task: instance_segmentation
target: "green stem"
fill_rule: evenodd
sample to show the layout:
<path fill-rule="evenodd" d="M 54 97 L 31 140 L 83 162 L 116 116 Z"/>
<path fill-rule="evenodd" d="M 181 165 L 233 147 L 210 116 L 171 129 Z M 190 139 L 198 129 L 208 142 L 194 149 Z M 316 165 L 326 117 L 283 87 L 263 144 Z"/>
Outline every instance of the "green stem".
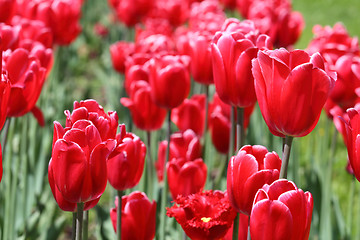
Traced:
<path fill-rule="evenodd" d="M 147 192 L 150 199 L 151 199 L 153 195 L 153 181 L 154 177 L 153 168 L 153 162 L 151 154 L 151 132 L 149 131 L 147 131 L 147 157 L 148 155 L 147 164 Z"/>
<path fill-rule="evenodd" d="M 228 157 L 222 154 L 219 168 L 219 172 L 214 181 L 214 185 L 213 185 L 212 189 L 221 189 L 220 187 L 220 183 L 221 179 L 225 178 L 226 180 L 227 169 L 228 161 Z"/>
<path fill-rule="evenodd" d="M 208 115 L 209 99 L 209 86 L 207 85 L 205 85 L 205 110 L 204 123 L 204 127 L 202 141 L 204 147 L 205 145 L 206 133 L 208 126 Z"/>
<path fill-rule="evenodd" d="M 169 160 L 170 150 L 170 146 L 171 126 L 171 109 L 168 114 L 168 118 L 167 122 L 168 126 L 167 131 L 167 144 L 168 142 L 166 153 L 166 157 L 163 168 L 163 188 L 161 200 L 161 208 L 160 215 L 161 213 L 160 220 L 160 240 L 165 240 L 165 231 L 166 223 L 165 225 L 166 217 L 166 211 L 167 201 L 168 191 L 167 176 L 167 172 L 166 165 Z"/>
<path fill-rule="evenodd" d="M 348 207 L 347 212 L 346 227 L 347 225 L 347 239 L 351 239 L 351 235 L 353 215 L 354 194 L 355 190 L 355 185 L 356 179 L 357 178 L 353 177 L 350 188 L 349 199 Z"/>
<path fill-rule="evenodd" d="M 12 191 L 10 200 L 11 202 L 10 219 L 11 234 L 9 239 L 15 239 L 15 224 L 17 207 L 16 204 L 17 194 L 20 178 L 19 180 L 18 173 L 20 172 L 21 166 L 21 154 L 19 153 L 15 153 L 15 168 L 13 169 L 12 176 L 11 185 Z M 17 124 L 21 123 L 20 124 L 24 123 L 24 119 L 17 118 L 16 124 L 17 122 Z M 14 152 L 13 147 L 15 145 L 10 145 L 10 149 Z M 22 126 L 26 128 L 25 124 Z M 20 148 L 21 150 L 21 145 Z"/>
<path fill-rule="evenodd" d="M 238 240 L 239 230 L 239 225 L 240 213 L 237 213 L 237 214 L 234 220 L 233 227 L 233 234 L 232 239 L 234 240 Z"/>
<path fill-rule="evenodd" d="M 117 194 L 118 199 L 117 216 L 117 240 L 121 240 L 121 223 L 122 217 L 121 219 L 122 211 L 122 196 L 124 195 L 124 191 L 119 191 L 118 189 Z"/>
<path fill-rule="evenodd" d="M 330 239 L 332 234 L 331 233 L 331 229 L 328 228 L 331 227 L 331 213 L 333 212 L 328 210 L 331 209 L 331 203 L 332 193 L 331 189 L 332 181 L 332 168 L 333 166 L 336 147 L 336 143 L 338 131 L 334 127 L 334 131 L 331 142 L 330 151 L 328 151 L 328 161 L 326 162 L 326 166 L 324 166 L 322 178 L 323 185 L 322 190 L 321 206 L 320 211 L 321 209 L 320 218 L 320 236 L 326 237 L 322 239 Z M 323 149 L 328 149 L 328 144 L 325 144 Z"/>
<path fill-rule="evenodd" d="M 88 230 L 89 214 L 89 210 L 85 211 L 84 210 L 83 229 L 83 240 L 87 240 L 88 238 Z"/>
<path fill-rule="evenodd" d="M 11 198 L 10 200 L 11 190 L 11 179 L 12 173 L 11 175 L 12 163 L 12 151 L 11 151 L 6 155 L 5 153 L 7 140 L 10 126 L 13 121 L 10 120 L 13 118 L 7 118 L 5 122 L 4 127 L 1 132 L 1 145 L 3 168 L 4 166 L 3 171 L 5 173 L 3 176 L 3 181 L 2 185 L 4 186 L 2 190 L 3 194 L 4 202 L 4 214 L 2 224 L 0 228 L 2 229 L 0 237 L 0 239 L 9 239 L 8 237 L 9 233 L 10 215 L 10 207 L 12 203 Z M 1 61 L 0 64 L 1 66 Z M 13 131 L 13 126 L 12 129 Z"/>
<path fill-rule="evenodd" d="M 184 230 L 183 232 L 183 240 L 187 240 L 188 238 Z"/>
<path fill-rule="evenodd" d="M 250 215 L 249 218 L 248 224 L 247 235 L 247 240 L 251 240 L 250 226 Z"/>
<path fill-rule="evenodd" d="M 229 148 L 229 154 L 228 152 L 229 157 L 233 156 L 234 148 L 234 135 L 235 123 L 234 118 L 235 112 L 234 114 L 235 110 L 235 107 L 230 107 L 230 116 L 231 124 L 230 131 Z"/>
<path fill-rule="evenodd" d="M 4 127 L 1 132 L 2 136 L 1 140 L 2 146 L 2 154 L 4 157 L 5 152 L 5 148 L 6 146 L 7 140 L 9 129 L 10 123 L 12 118 L 7 118 L 5 122 Z"/>
<path fill-rule="evenodd" d="M 285 136 L 283 144 L 282 162 L 280 174 L 280 179 L 283 178 L 287 178 L 287 172 L 289 161 L 290 154 L 292 142 L 293 141 L 293 137 L 291 136 Z"/>
<path fill-rule="evenodd" d="M 22 196 L 24 203 L 26 203 L 28 199 L 28 193 L 27 189 L 28 185 L 27 181 L 29 177 L 28 174 L 28 163 L 29 165 L 28 148 L 27 143 L 29 139 L 32 139 L 28 137 L 29 131 L 29 115 L 27 115 L 22 117 L 22 131 L 21 136 L 22 134 L 21 141 L 21 155 L 20 153 L 22 164 L 21 162 L 22 170 L 22 181 L 23 189 L 23 194 Z M 27 220 L 26 222 L 27 216 L 27 205 L 28 204 L 24 204 L 22 211 L 23 217 L 22 221 L 23 223 L 24 233 L 23 235 L 26 240 L 27 236 Z"/>
<path fill-rule="evenodd" d="M 71 213 L 73 214 L 72 225 L 72 233 L 71 240 L 75 240 L 76 236 L 76 225 L 77 213 L 75 212 Z"/>
<path fill-rule="evenodd" d="M 357 219 L 356 227 L 357 226 L 360 226 L 360 201 L 359 202 L 360 198 L 360 184 L 357 184 L 358 187 L 359 185 L 358 200 L 358 204 L 357 202 L 358 206 Z M 353 239 L 360 239 L 360 228 L 358 227 L 355 230 L 355 238 Z"/>
<path fill-rule="evenodd" d="M 77 212 L 76 229 L 76 240 L 82 240 L 82 235 L 83 219 L 83 213 L 84 203 L 82 202 L 78 203 L 77 204 Z"/>
<path fill-rule="evenodd" d="M 244 108 L 239 108 L 238 106 L 237 111 L 237 125 L 236 129 L 237 133 L 236 152 L 237 151 L 244 145 L 245 140 L 245 136 L 244 119 Z"/>

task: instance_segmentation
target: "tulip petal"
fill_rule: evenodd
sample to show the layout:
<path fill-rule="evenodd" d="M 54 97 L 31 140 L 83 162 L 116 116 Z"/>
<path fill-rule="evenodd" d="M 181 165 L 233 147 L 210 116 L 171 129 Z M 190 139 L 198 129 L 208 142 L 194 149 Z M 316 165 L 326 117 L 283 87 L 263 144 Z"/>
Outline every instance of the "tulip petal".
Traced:
<path fill-rule="evenodd" d="M 70 202 L 76 203 L 81 202 L 81 197 L 80 195 L 82 191 L 84 178 L 86 173 L 85 172 L 88 166 L 86 157 L 84 153 L 78 144 L 61 139 L 60 139 L 55 142 L 52 155 L 52 161 L 53 167 L 57 171 L 53 172 L 54 176 L 54 180 L 57 187 L 65 199 Z"/>
<path fill-rule="evenodd" d="M 296 190 L 298 190 L 297 189 L 296 185 L 292 182 L 285 179 L 279 179 L 270 185 L 268 192 L 269 199 L 272 200 L 277 200 L 281 194 L 287 191 Z"/>
<path fill-rule="evenodd" d="M 243 199 L 242 202 L 244 202 L 243 210 L 242 212 L 248 215 L 251 213 L 251 210 L 254 199 L 257 192 L 264 184 L 269 184 L 269 185 L 278 179 L 279 179 L 279 172 L 276 168 L 275 170 L 262 170 L 258 172 L 255 173 L 248 178 L 244 185 L 244 187 L 242 195 Z"/>
<path fill-rule="evenodd" d="M 306 231 L 305 231 L 307 226 L 306 225 L 308 221 L 307 218 L 308 212 L 306 198 L 304 193 L 300 188 L 298 191 L 294 190 L 285 192 L 279 196 L 279 201 L 283 202 L 289 209 L 293 218 L 293 227 L 294 225 L 292 232 L 294 237 L 291 239 L 296 240 L 300 240 L 305 239 L 303 235 Z"/>
<path fill-rule="evenodd" d="M 251 238 L 255 240 L 268 240 L 270 235 L 272 240 L 287 240 L 291 239 L 293 226 L 291 213 L 285 204 L 279 201 L 261 200 L 255 204 L 251 213 L 250 224 L 250 228 Z"/>

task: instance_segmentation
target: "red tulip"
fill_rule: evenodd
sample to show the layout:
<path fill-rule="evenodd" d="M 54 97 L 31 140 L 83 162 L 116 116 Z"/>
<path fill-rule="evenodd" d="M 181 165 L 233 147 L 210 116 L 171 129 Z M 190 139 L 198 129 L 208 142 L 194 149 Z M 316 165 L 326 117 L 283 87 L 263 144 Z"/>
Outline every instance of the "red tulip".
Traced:
<path fill-rule="evenodd" d="M 139 24 L 135 26 L 135 40 L 137 43 L 143 39 L 144 39 L 152 35 L 156 35 L 158 34 L 170 37 L 172 37 L 174 29 L 173 30 L 174 27 L 170 24 L 168 20 L 156 14 L 156 12 L 155 11 L 155 15 L 151 14 L 145 19 L 141 25 Z"/>
<path fill-rule="evenodd" d="M 187 161 L 192 161 L 196 159 L 201 157 L 201 145 L 199 137 L 190 129 L 189 129 L 182 133 L 178 132 L 171 135 L 170 145 L 169 162 L 173 159 L 179 159 L 181 158 Z M 158 159 L 155 165 L 157 170 L 157 174 L 159 181 L 163 180 L 163 170 L 166 155 L 167 141 L 162 141 L 159 145 L 158 155 Z"/>
<path fill-rule="evenodd" d="M 212 34 L 204 32 L 195 32 L 190 35 L 188 45 L 189 43 L 189 56 L 191 57 L 190 68 L 193 79 L 197 82 L 208 85 L 214 83 L 213 77 L 213 73 L 211 55 L 211 40 L 213 36 Z"/>
<path fill-rule="evenodd" d="M 205 102 L 206 98 L 204 94 L 200 95 L 194 95 L 189 99 L 185 99 L 183 103 L 179 106 L 173 109 L 171 113 L 171 119 L 179 129 L 179 130 L 183 132 L 189 129 L 193 130 L 198 136 L 202 136 L 204 131 L 205 117 Z"/>
<path fill-rule="evenodd" d="M 110 50 L 111 58 L 114 69 L 120 73 L 124 73 L 125 71 L 125 62 L 128 56 L 129 56 L 134 53 L 135 49 L 135 45 L 131 42 L 119 41 L 110 46 Z"/>
<path fill-rule="evenodd" d="M 227 154 L 229 149 L 229 140 L 231 124 L 230 114 L 230 110 L 231 106 L 222 102 L 216 93 L 214 94 L 213 101 L 209 107 L 209 128 L 211 135 L 212 142 L 218 152 L 225 154 Z M 244 124 L 245 130 L 249 123 L 251 114 L 252 114 L 255 104 L 245 108 L 244 113 Z"/>
<path fill-rule="evenodd" d="M 194 32 L 198 31 L 203 32 L 205 31 L 214 34 L 220 29 L 222 25 L 226 18 L 226 16 L 220 4 L 216 1 L 208 0 L 204 0 L 206 1 L 196 2 L 191 5 L 191 8 L 189 20 L 189 28 Z"/>
<path fill-rule="evenodd" d="M 81 4 L 79 1 L 61 0 L 50 0 L 48 1 L 24 1 L 18 3 L 18 9 L 22 10 L 17 12 L 23 17 L 44 22 L 45 25 L 51 29 L 53 35 L 54 43 L 61 45 L 67 45 L 74 41 L 75 39 L 81 31 L 81 27 L 79 22 L 81 15 Z"/>
<path fill-rule="evenodd" d="M 64 211 L 76 212 L 77 210 L 77 203 L 71 202 L 66 200 L 55 184 L 55 181 L 53 171 L 54 171 L 49 165 L 48 174 L 48 179 L 51 190 L 54 197 L 56 201 L 60 208 Z M 84 203 L 84 211 L 88 210 L 92 208 L 97 204 L 100 199 L 100 197 L 93 200 L 88 201 Z"/>
<path fill-rule="evenodd" d="M 46 20 L 45 21 L 50 28 L 52 29 L 54 38 L 54 42 L 60 45 L 68 45 L 74 41 L 77 37 L 81 31 L 80 19 L 81 15 L 81 5 L 79 2 L 66 0 L 53 0 L 51 3 L 49 16 L 45 12 L 43 16 L 41 10 L 38 17 L 42 20 L 45 16 Z"/>
<path fill-rule="evenodd" d="M 313 28 L 314 38 L 310 43 L 308 47 L 308 52 L 312 54 L 318 51 L 322 55 L 327 62 L 334 64 L 338 58 L 344 55 L 349 54 L 359 55 L 359 45 L 357 37 L 351 37 L 348 33 L 345 27 L 340 23 L 336 23 L 332 29 L 330 26 L 323 27 L 319 25 L 315 25 Z"/>
<path fill-rule="evenodd" d="M 10 82 L 8 79 L 7 74 L 6 72 L 2 70 L 2 48 L 1 50 L 2 44 L 2 40 L 0 35 L 0 85 L 0 97 L 1 95 L 0 102 L 0 130 L 1 130 L 5 122 L 7 115 L 7 107 L 10 95 L 10 89 L 11 91 Z M 0 181 L 1 183 L 3 173 L 2 160 L 2 156 L 1 143 L 0 146 Z"/>
<path fill-rule="evenodd" d="M 174 217 L 181 226 L 189 238 L 196 240 L 221 239 L 223 238 L 233 223 L 236 213 L 229 203 L 226 194 L 220 191 L 216 191 L 208 190 L 210 191 L 200 192 L 184 197 L 178 197 L 175 201 L 175 205 L 167 209 L 167 215 L 170 217 Z"/>
<path fill-rule="evenodd" d="M 356 108 L 358 109 L 352 108 L 348 109 L 347 112 L 349 119 L 350 120 L 342 120 L 345 122 L 346 138 L 346 144 L 348 152 L 348 155 L 349 161 L 353 170 L 355 176 L 360 182 L 360 157 L 359 153 L 360 145 L 360 111 L 358 107 Z"/>
<path fill-rule="evenodd" d="M 255 24 L 262 34 L 267 34 L 271 38 L 275 46 L 280 47 L 290 47 L 297 41 L 301 34 L 304 27 L 304 21 L 302 15 L 298 12 L 292 11 L 291 7 L 291 3 L 289 0 L 255 1 L 250 2 L 247 0 L 239 0 L 244 4 L 249 4 L 248 6 L 245 6 L 245 14 L 248 16 L 244 17 L 255 22 Z"/>
<path fill-rule="evenodd" d="M 9 102 L 11 90 L 11 86 L 10 82 L 8 78 L 7 72 L 2 70 L 2 52 L 0 48 L 0 50 L 0 97 L 0 130 L 1 130 L 6 120 L 7 114 L 7 109 Z M 1 45 L 1 37 L 0 39 L 0 47 Z"/>
<path fill-rule="evenodd" d="M 236 32 L 224 31 L 226 32 L 218 32 L 214 37 L 212 45 L 212 57 L 214 80 L 216 91 L 222 101 L 230 105 L 240 107 L 246 107 L 252 105 L 256 102 L 256 98 L 251 70 L 251 60 L 255 58 L 260 46 L 270 46 L 268 37 L 264 35 L 256 36 L 255 27 L 252 32 L 247 33 L 243 32 L 241 22 Z M 245 26 L 248 30 L 248 25 L 246 22 Z M 227 26 L 227 21 L 223 24 Z"/>
<path fill-rule="evenodd" d="M 19 46 L 20 47 L 25 49 L 29 51 L 29 56 L 37 58 L 39 60 L 41 67 L 45 68 L 46 70 L 46 77 L 49 75 L 53 65 L 53 52 L 52 48 L 46 48 L 42 43 L 29 39 L 24 40 L 20 41 Z"/>
<path fill-rule="evenodd" d="M 22 116 L 30 111 L 34 109 L 36 103 L 40 95 L 43 85 L 45 81 L 45 77 L 46 69 L 42 67 L 39 60 L 35 57 L 30 55 L 28 51 L 22 48 L 19 48 L 14 51 L 6 51 L 4 56 L 4 60 L 5 64 L 4 67 L 8 72 L 8 76 L 11 83 L 11 90 L 7 113 L 9 117 L 18 117 Z"/>
<path fill-rule="evenodd" d="M 100 134 L 102 141 L 106 141 L 108 139 L 115 139 L 118 125 L 118 116 L 116 112 L 111 111 L 106 114 L 102 106 L 97 103 L 96 100 L 89 99 L 78 102 L 76 100 L 74 103 L 74 110 L 70 113 L 69 109 L 64 112 L 66 116 L 66 127 L 71 128 L 78 120 L 85 119 L 91 121 L 98 130 Z"/>
<path fill-rule="evenodd" d="M 15 10 L 16 4 L 15 6 L 16 1 L 12 0 L 0 0 L 0 22 L 9 22 L 13 16 L 15 12 Z"/>
<path fill-rule="evenodd" d="M 248 17 L 248 15 L 249 9 L 252 3 L 252 0 L 237 0 L 237 8 L 238 12 L 242 15 L 243 18 L 247 19 Z"/>
<path fill-rule="evenodd" d="M 270 186 L 266 185 L 257 192 L 254 202 L 250 220 L 250 226 L 251 238 L 254 240 L 262 240 L 269 239 L 269 236 L 275 240 L 285 239 L 290 240 L 307 240 L 309 236 L 313 206 L 313 199 L 311 193 L 309 192 L 304 193 L 301 189 L 298 189 L 294 183 L 284 179 L 273 182 Z"/>
<path fill-rule="evenodd" d="M 51 48 L 53 45 L 53 34 L 51 28 L 47 27 L 44 22 L 40 20 L 33 20 L 18 16 L 14 16 L 11 23 L 14 26 L 22 27 L 19 33 L 20 42 L 29 39 L 39 42 L 44 45 L 45 48 Z"/>
<path fill-rule="evenodd" d="M 300 37 L 305 26 L 305 22 L 301 13 L 296 11 L 283 11 L 279 14 L 277 23 L 278 25 L 278 31 L 276 36 L 274 40 L 274 45 L 277 46 L 282 47 L 286 47 L 288 48 L 293 46 L 297 41 Z"/>
<path fill-rule="evenodd" d="M 174 26 L 178 26 L 184 24 L 187 19 L 188 19 L 189 15 L 189 4 L 187 1 L 179 0 L 168 1 L 166 0 L 157 0 L 155 6 L 155 7 L 152 11 L 151 15 L 155 16 L 160 17 L 167 20 L 170 24 Z"/>
<path fill-rule="evenodd" d="M 143 34 L 136 36 L 136 52 L 139 53 L 147 53 L 152 55 L 157 54 L 160 56 L 168 55 L 171 54 L 175 54 L 175 45 L 173 39 L 169 36 L 160 33 L 156 33 L 156 34 L 149 35 Z M 186 61 L 186 65 L 188 65 L 187 60 Z M 182 58 L 178 58 L 180 59 L 174 61 L 177 61 Z"/>
<path fill-rule="evenodd" d="M 230 202 L 233 208 L 239 212 L 249 215 L 251 211 L 252 205 L 256 192 L 265 184 L 270 184 L 279 178 L 279 176 L 281 165 L 281 160 L 276 152 L 269 152 L 265 147 L 258 145 L 253 146 L 247 145 L 240 149 L 236 156 L 231 157 L 227 172 L 227 189 Z"/>
<path fill-rule="evenodd" d="M 147 14 L 152 7 L 153 5 L 153 0 L 110 0 L 111 6 L 115 8 L 116 14 L 120 21 L 124 23 L 127 27 L 133 27 L 135 24 L 140 22 Z"/>
<path fill-rule="evenodd" d="M 80 119 L 74 123 L 71 127 L 63 128 L 58 122 L 54 122 L 54 132 L 52 158 L 50 160 L 48 169 L 49 175 L 49 182 L 56 200 L 74 203 L 86 202 L 96 200 L 101 196 L 105 189 L 107 181 L 107 176 L 106 161 L 107 157 L 114 148 L 116 143 L 116 140 L 110 140 L 102 141 L 99 130 L 90 120 Z M 91 202 L 87 204 L 93 205 Z"/>
<path fill-rule="evenodd" d="M 128 195 L 122 197 L 121 216 L 121 238 L 124 240 L 136 239 L 149 240 L 154 239 L 155 235 L 156 223 L 156 201 L 150 202 L 145 193 L 135 191 Z M 118 198 L 116 198 L 115 203 L 116 207 L 111 209 L 110 213 L 110 217 L 114 228 L 116 233 L 117 220 L 118 202 Z"/>
<path fill-rule="evenodd" d="M 190 90 L 190 78 L 188 69 L 189 59 L 187 56 L 174 56 L 169 55 L 158 58 L 151 59 L 150 66 L 150 78 L 151 94 L 154 101 L 157 105 L 164 108 L 171 109 L 179 106 L 188 95 Z"/>
<path fill-rule="evenodd" d="M 143 130 L 150 131 L 160 129 L 166 117 L 166 110 L 157 106 L 153 101 L 151 97 L 151 89 L 148 83 L 144 81 L 137 81 L 133 85 L 133 91 L 130 98 L 121 98 L 120 102 L 125 107 L 129 108 L 133 122 L 138 128 Z"/>
<path fill-rule="evenodd" d="M 144 164 L 146 152 L 146 148 L 145 144 L 141 141 L 139 137 L 131 133 L 126 133 L 125 125 L 120 125 L 120 133 L 116 136 L 117 144 L 114 150 L 109 156 L 107 160 L 107 171 L 108 179 L 110 183 L 113 187 L 119 191 L 122 191 L 133 187 L 137 185 L 142 175 Z"/>
<path fill-rule="evenodd" d="M 205 185 L 206 181 L 207 173 L 207 167 L 201 158 L 196 159 L 192 161 L 187 161 L 183 158 L 172 158 L 167 164 L 167 172 L 169 189 L 173 199 L 175 199 L 180 195 L 184 197 L 198 192 L 202 190 Z"/>
<path fill-rule="evenodd" d="M 142 53 L 136 53 L 131 56 L 127 57 L 125 63 L 125 76 L 124 87 L 126 92 L 128 96 L 132 97 L 133 92 L 133 86 L 137 86 L 137 84 L 134 85 L 134 82 L 141 81 L 149 82 L 149 76 L 150 72 L 149 67 L 149 60 L 151 59 L 151 55 L 150 54 Z"/>
<path fill-rule="evenodd" d="M 310 133 L 317 123 L 322 109 L 334 84 L 334 79 L 324 71 L 324 62 L 320 54 L 315 54 L 310 57 L 305 51 L 300 50 L 296 50 L 289 52 L 284 49 L 270 51 L 259 51 L 257 59 L 253 60 L 253 73 L 255 80 L 255 88 L 261 112 L 272 134 L 282 137 L 286 136 L 301 137 Z"/>
<path fill-rule="evenodd" d="M 10 49 L 14 50 L 18 47 L 20 31 L 21 30 L 20 26 L 11 26 L 0 22 L 0 30 L 1 42 L 1 46 L 0 50 L 3 51 Z"/>
<path fill-rule="evenodd" d="M 358 100 L 358 95 L 356 91 L 360 86 L 360 57 L 352 54 L 345 54 L 337 59 L 330 67 L 337 72 L 338 79 L 335 83 L 334 87 L 330 93 L 329 99 L 333 102 L 341 107 L 345 111 L 349 108 L 354 106 Z"/>

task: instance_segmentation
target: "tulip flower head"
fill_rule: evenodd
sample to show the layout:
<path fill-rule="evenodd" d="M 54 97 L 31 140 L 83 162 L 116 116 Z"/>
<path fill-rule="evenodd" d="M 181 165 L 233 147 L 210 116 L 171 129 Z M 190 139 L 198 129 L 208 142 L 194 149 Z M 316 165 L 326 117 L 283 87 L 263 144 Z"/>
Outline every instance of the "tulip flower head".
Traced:
<path fill-rule="evenodd" d="M 188 56 L 175 56 L 168 55 L 158 58 L 153 58 L 150 63 L 150 82 L 152 97 L 155 103 L 159 106 L 167 109 L 171 109 L 176 107 L 180 105 L 188 95 L 190 90 L 189 60 Z"/>
<path fill-rule="evenodd" d="M 197 82 L 208 85 L 214 83 L 213 76 L 212 62 L 211 55 L 211 42 L 213 34 L 206 32 L 197 32 L 189 34 L 191 35 L 188 37 L 189 42 L 189 56 L 191 57 L 190 68 L 193 79 Z"/>
<path fill-rule="evenodd" d="M 257 97 L 262 115 L 272 134 L 281 137 L 287 136 L 298 137 L 306 136 L 314 129 L 319 119 L 321 111 L 328 97 L 336 79 L 336 75 L 332 73 L 329 74 L 325 71 L 323 58 L 317 53 L 311 56 L 303 50 L 288 51 L 283 48 L 274 51 L 268 50 L 258 52 L 258 57 L 251 62 L 253 66 L 252 70 L 255 80 L 255 88 Z"/>
<path fill-rule="evenodd" d="M 23 48 L 17 48 L 15 51 L 7 50 L 4 54 L 3 58 L 4 62 L 3 67 L 8 73 L 8 77 L 11 83 L 11 90 L 9 102 L 7 109 L 7 113 L 9 117 L 20 117 L 33 110 L 42 90 L 42 87 L 45 81 L 46 69 L 41 66 L 41 62 L 35 56 L 31 56 L 29 51 Z"/>
<path fill-rule="evenodd" d="M 110 46 L 110 49 L 109 47 L 113 67 L 116 71 L 120 73 L 124 73 L 125 71 L 125 66 L 126 58 L 128 57 L 135 52 L 135 46 L 133 42 L 118 41 Z"/>
<path fill-rule="evenodd" d="M 183 132 L 189 129 L 193 130 L 198 136 L 202 136 L 204 131 L 205 117 L 205 103 L 206 97 L 204 94 L 198 95 L 194 94 L 190 99 L 185 99 L 183 103 L 178 107 L 173 109 L 171 113 L 171 119 L 179 129 L 179 130 Z M 196 121 L 193 120 L 196 119 Z"/>
<path fill-rule="evenodd" d="M 296 186 L 293 182 L 283 179 L 274 182 L 270 185 L 266 185 L 257 192 L 252 209 L 250 221 L 250 227 L 251 239 L 256 240 L 268 240 L 270 235 L 272 239 L 303 240 L 307 240 L 309 237 L 311 222 L 313 207 L 313 199 L 310 192 L 304 192 Z"/>
<path fill-rule="evenodd" d="M 347 110 L 347 112 L 349 120 L 343 120 L 345 123 L 345 130 L 346 143 L 348 154 L 349 161 L 351 165 L 354 174 L 358 181 L 360 181 L 360 156 L 359 152 L 360 146 L 360 113 L 359 108 L 355 109 L 356 108 L 351 108 Z"/>
<path fill-rule="evenodd" d="M 81 119 L 86 119 L 92 122 L 99 131 L 102 140 L 104 141 L 108 139 L 115 139 L 116 133 L 118 126 L 118 116 L 115 111 L 111 111 L 106 114 L 102 106 L 98 104 L 96 100 L 90 99 L 87 100 L 83 100 L 79 102 L 75 101 L 73 106 L 74 109 L 70 114 L 69 110 L 64 111 L 66 118 L 66 127 L 72 127 L 74 123 Z"/>
<path fill-rule="evenodd" d="M 122 191 L 133 187 L 137 185 L 142 175 L 145 160 L 146 152 L 146 148 L 145 144 L 141 141 L 139 137 L 131 133 L 126 133 L 125 125 L 120 125 L 120 133 L 116 137 L 117 145 L 113 151 L 109 156 L 107 160 L 107 173 L 108 179 L 110 183 L 113 187 L 119 191 Z"/>
<path fill-rule="evenodd" d="M 279 176 L 281 165 L 281 160 L 276 152 L 269 152 L 265 147 L 258 145 L 253 146 L 247 145 L 240 149 L 237 155 L 231 158 L 228 166 L 227 183 L 227 189 L 230 203 L 237 211 L 245 214 L 250 215 L 253 201 L 256 193 L 264 184 L 270 184 L 279 178 Z"/>
<path fill-rule="evenodd" d="M 143 130 L 150 131 L 156 130 L 161 128 L 166 117 L 166 110 L 156 105 L 151 97 L 151 88 L 148 82 L 140 80 L 132 84 L 132 91 L 129 98 L 121 98 L 120 103 L 125 107 L 129 108 L 133 122 L 138 128 Z"/>
<path fill-rule="evenodd" d="M 52 157 L 49 163 L 48 172 L 48 178 L 54 197 L 61 208 L 63 202 L 65 210 L 69 207 L 71 212 L 75 210 L 71 208 L 71 204 L 83 202 L 92 206 L 91 201 L 98 200 L 104 191 L 106 186 L 107 180 L 106 159 L 115 146 L 116 141 L 111 139 L 107 140 L 103 142 L 100 135 L 99 131 L 92 122 L 88 120 L 80 119 L 73 124 L 71 128 L 63 128 L 58 122 L 54 122 L 54 132 Z"/>
<path fill-rule="evenodd" d="M 178 159 L 174 158 L 167 163 L 167 172 L 169 189 L 173 199 L 175 199 L 180 195 L 184 197 L 198 192 L 202 190 L 205 185 L 207 176 L 207 167 L 201 158 L 196 159 L 192 161 L 187 161 L 183 158 Z"/>
<path fill-rule="evenodd" d="M 11 88 L 10 83 L 10 82 L 7 76 L 7 72 L 2 70 L 2 55 L 1 42 L 2 40 L 0 35 L 0 97 L 0 130 L 1 130 L 5 122 L 7 115 L 7 107 L 10 95 Z M 3 173 L 2 162 L 2 157 L 1 144 L 0 147 L 0 183 L 2 178 Z"/>
<path fill-rule="evenodd" d="M 227 232 L 233 223 L 236 213 L 229 203 L 226 194 L 220 191 L 216 191 L 208 190 L 210 191 L 200 192 L 184 197 L 178 197 L 175 201 L 175 205 L 167 209 L 167 215 L 170 217 L 174 217 L 181 226 L 189 238 L 196 240 L 221 239 Z"/>
<path fill-rule="evenodd" d="M 331 63 L 335 63 L 338 58 L 347 54 L 351 54 L 358 55 L 360 50 L 359 47 L 358 37 L 351 37 L 344 25 L 340 23 L 336 23 L 333 27 L 329 26 L 325 26 L 315 25 L 312 29 L 314 36 L 308 47 L 308 52 L 312 54 L 316 52 L 320 52 L 327 62 Z"/>
<path fill-rule="evenodd" d="M 116 207 L 111 209 L 110 216 L 115 232 L 118 230 L 116 229 L 117 223 L 117 211 L 122 210 L 121 217 L 121 231 L 122 239 L 138 239 L 149 240 L 154 239 L 155 235 L 156 223 L 156 202 L 154 201 L 150 202 L 150 201 L 144 192 L 135 191 L 128 195 L 122 197 L 122 206 L 118 206 L 118 198 L 116 198 L 115 203 Z"/>
<path fill-rule="evenodd" d="M 169 162 L 173 159 L 185 159 L 187 163 L 187 161 L 192 161 L 196 159 L 201 158 L 201 146 L 200 139 L 190 128 L 183 133 L 177 132 L 171 135 L 170 145 Z M 158 155 L 158 159 L 155 165 L 157 173 L 158 178 L 159 182 L 163 180 L 163 175 L 164 169 L 163 169 L 166 156 L 167 141 L 162 141 L 159 145 Z"/>
<path fill-rule="evenodd" d="M 213 101 L 209 107 L 209 129 L 211 136 L 212 142 L 218 152 L 225 154 L 227 154 L 229 150 L 229 140 L 231 124 L 230 114 L 230 110 L 231 106 L 221 101 L 216 92 L 213 97 Z M 244 109 L 244 128 L 246 129 L 249 123 L 251 115 L 254 109 L 255 104 L 249 106 Z M 237 115 L 235 110 L 235 121 Z"/>
<path fill-rule="evenodd" d="M 76 211 L 76 207 L 77 203 L 83 202 L 85 211 L 96 205 L 105 189 L 107 182 L 107 171 L 106 160 L 110 153 L 115 149 L 116 145 L 115 137 L 117 125 L 117 117 L 116 112 L 110 112 L 106 114 L 101 106 L 94 100 L 84 100 L 86 101 L 75 102 L 73 112 L 65 111 L 66 118 L 66 126 L 64 129 L 59 122 L 54 121 L 54 129 L 52 149 L 52 157 L 50 160 L 48 168 L 48 178 L 51 189 L 55 199 L 62 210 L 67 211 Z M 113 125 L 115 125 L 115 133 L 112 135 L 113 129 Z"/>
<path fill-rule="evenodd" d="M 9 78 L 8 80 L 8 75 L 6 71 L 2 69 L 2 51 L 0 47 L 0 131 L 1 130 L 5 122 L 7 115 L 7 111 L 8 103 L 10 98 L 11 88 L 11 84 Z M 0 39 L 0 45 L 1 47 L 1 37 Z"/>
<path fill-rule="evenodd" d="M 213 39 L 212 48 L 212 59 L 214 80 L 216 91 L 222 101 L 230 105 L 238 107 L 247 107 L 254 104 L 256 102 L 256 98 L 253 81 L 254 81 L 251 71 L 251 60 L 255 58 L 259 48 L 271 48 L 269 37 L 265 35 L 259 35 L 255 27 L 249 28 L 248 22 L 243 23 L 239 23 L 235 31 L 233 24 L 229 24 L 230 19 L 224 23 L 225 31 L 217 32 Z"/>

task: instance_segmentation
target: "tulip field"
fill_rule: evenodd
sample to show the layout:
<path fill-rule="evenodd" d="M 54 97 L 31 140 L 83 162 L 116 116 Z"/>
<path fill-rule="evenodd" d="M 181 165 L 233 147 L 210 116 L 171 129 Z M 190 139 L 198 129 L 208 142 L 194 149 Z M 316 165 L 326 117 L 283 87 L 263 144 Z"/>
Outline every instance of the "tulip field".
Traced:
<path fill-rule="evenodd" d="M 0 0 L 0 239 L 45 240 L 49 239 L 70 240 L 147 240 L 151 239 L 168 240 L 188 239 L 201 240 L 305 240 L 340 240 L 360 239 L 360 70 L 359 19 L 360 3 L 356 0 L 113 0 Z"/>

